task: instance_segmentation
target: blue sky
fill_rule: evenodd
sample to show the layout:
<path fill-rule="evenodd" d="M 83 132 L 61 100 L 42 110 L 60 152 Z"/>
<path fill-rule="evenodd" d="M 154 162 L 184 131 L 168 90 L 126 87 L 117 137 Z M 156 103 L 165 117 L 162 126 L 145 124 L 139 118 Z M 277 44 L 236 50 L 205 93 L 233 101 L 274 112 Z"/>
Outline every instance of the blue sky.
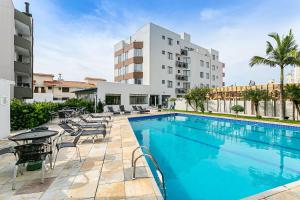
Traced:
<path fill-rule="evenodd" d="M 190 33 L 193 42 L 206 48 L 213 48 L 220 51 L 220 58 L 226 65 L 225 70 L 226 76 L 225 81 L 227 85 L 236 84 L 248 84 L 250 80 L 254 80 L 258 83 L 264 83 L 272 79 L 278 80 L 279 72 L 266 66 L 249 67 L 248 63 L 251 56 L 256 55 L 264 55 L 265 43 L 268 39 L 267 34 L 271 32 L 277 32 L 285 35 L 291 27 L 294 32 L 297 40 L 300 45 L 300 0 L 294 0 L 204 0 L 177 1 L 173 0 L 91 0 L 29 0 L 34 18 L 35 26 L 34 72 L 52 73 L 57 74 L 62 72 L 63 78 L 73 80 L 81 80 L 86 76 L 104 77 L 111 81 L 113 80 L 113 45 L 120 40 L 125 39 L 137 29 L 147 23 L 152 22 L 165 27 L 179 33 L 184 32 Z M 14 0 L 15 7 L 24 10 L 24 0 Z M 287 68 L 286 73 L 292 69 Z"/>

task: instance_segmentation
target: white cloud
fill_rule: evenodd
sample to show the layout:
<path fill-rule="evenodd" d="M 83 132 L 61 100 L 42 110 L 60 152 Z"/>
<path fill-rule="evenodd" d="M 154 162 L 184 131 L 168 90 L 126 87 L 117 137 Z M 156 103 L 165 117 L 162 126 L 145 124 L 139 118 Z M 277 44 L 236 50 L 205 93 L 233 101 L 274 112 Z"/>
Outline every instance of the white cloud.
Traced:
<path fill-rule="evenodd" d="M 221 16 L 222 15 L 222 11 L 220 10 L 213 9 L 207 8 L 208 9 L 203 9 L 200 13 L 200 19 L 204 21 L 208 20 L 212 20 Z"/>

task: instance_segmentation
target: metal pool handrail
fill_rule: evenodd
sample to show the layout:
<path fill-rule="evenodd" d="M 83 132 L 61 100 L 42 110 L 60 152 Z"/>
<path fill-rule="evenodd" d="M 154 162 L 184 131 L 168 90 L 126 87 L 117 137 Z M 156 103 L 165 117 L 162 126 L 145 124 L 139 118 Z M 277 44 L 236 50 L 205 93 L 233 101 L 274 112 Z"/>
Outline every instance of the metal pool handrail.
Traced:
<path fill-rule="evenodd" d="M 153 156 L 148 148 L 149 147 L 144 146 L 140 146 L 133 150 L 132 155 L 132 164 L 133 170 L 132 179 L 134 180 L 136 177 L 136 164 L 139 158 L 140 159 L 142 157 L 146 157 L 150 158 L 150 159 L 154 165 L 155 166 L 157 175 L 160 183 L 160 187 L 162 188 L 163 192 L 164 199 L 166 199 L 166 191 L 164 175 L 163 174 L 159 167 L 157 162 Z M 135 152 L 139 149 L 144 149 L 147 153 L 139 155 L 138 157 L 134 159 Z"/>

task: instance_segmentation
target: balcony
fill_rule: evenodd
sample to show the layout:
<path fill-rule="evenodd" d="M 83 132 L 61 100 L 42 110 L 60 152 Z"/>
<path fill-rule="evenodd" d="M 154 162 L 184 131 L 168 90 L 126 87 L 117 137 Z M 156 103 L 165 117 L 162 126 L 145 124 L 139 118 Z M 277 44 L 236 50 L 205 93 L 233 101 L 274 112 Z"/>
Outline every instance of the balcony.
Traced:
<path fill-rule="evenodd" d="M 176 75 L 176 79 L 179 80 L 184 81 L 188 81 L 188 76 L 182 75 Z"/>
<path fill-rule="evenodd" d="M 31 76 L 32 72 L 32 68 L 30 63 L 24 63 L 16 61 L 14 63 L 14 71 L 17 72 L 28 74 Z"/>
<path fill-rule="evenodd" d="M 32 46 L 31 41 L 28 40 L 24 38 L 17 35 L 14 35 L 14 42 L 15 46 L 16 46 L 20 47 L 29 51 L 31 55 Z"/>
<path fill-rule="evenodd" d="M 29 26 L 31 31 L 31 18 L 25 14 L 15 9 L 14 15 L 15 19 L 16 20 L 23 23 L 24 24 Z"/>
<path fill-rule="evenodd" d="M 188 51 L 185 49 L 181 49 L 180 54 L 184 56 L 187 56 L 188 55 Z"/>
<path fill-rule="evenodd" d="M 176 61 L 176 67 L 183 68 L 188 68 L 188 63 L 184 62 Z"/>
<path fill-rule="evenodd" d="M 183 94 L 187 93 L 187 89 L 183 88 L 176 88 L 175 90 L 176 94 Z"/>
<path fill-rule="evenodd" d="M 20 99 L 25 99 L 32 98 L 33 95 L 31 94 L 33 93 L 29 83 L 18 83 L 14 88 L 14 97 Z"/>

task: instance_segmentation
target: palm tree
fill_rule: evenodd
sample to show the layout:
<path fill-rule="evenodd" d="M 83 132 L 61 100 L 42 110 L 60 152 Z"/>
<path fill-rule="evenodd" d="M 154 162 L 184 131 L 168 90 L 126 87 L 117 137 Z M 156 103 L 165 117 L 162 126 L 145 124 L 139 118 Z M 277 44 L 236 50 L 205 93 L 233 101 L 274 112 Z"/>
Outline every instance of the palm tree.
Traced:
<path fill-rule="evenodd" d="M 269 99 L 270 98 L 267 91 L 266 90 L 262 90 L 257 89 L 253 90 L 246 90 L 244 93 L 244 98 L 247 100 L 249 100 L 253 103 L 255 110 L 257 118 L 259 115 L 259 102 L 263 100 L 265 100 L 265 101 Z"/>
<path fill-rule="evenodd" d="M 283 87 L 284 81 L 284 70 L 285 66 L 292 65 L 300 65 L 300 58 L 297 45 L 293 35 L 292 30 L 290 30 L 288 35 L 280 37 L 277 33 L 271 33 L 267 36 L 269 36 L 275 40 L 275 46 L 272 45 L 271 42 L 267 41 L 266 52 L 266 57 L 254 56 L 251 59 L 249 64 L 252 68 L 254 65 L 263 64 L 271 66 L 269 67 L 274 67 L 279 66 L 280 68 L 280 102 L 281 106 L 280 119 L 283 120 L 285 116 L 284 95 L 284 91 Z"/>
<path fill-rule="evenodd" d="M 296 85 L 286 85 L 285 89 L 285 93 L 286 97 L 292 101 L 296 108 L 298 114 L 300 114 L 300 87 L 299 87 Z"/>

